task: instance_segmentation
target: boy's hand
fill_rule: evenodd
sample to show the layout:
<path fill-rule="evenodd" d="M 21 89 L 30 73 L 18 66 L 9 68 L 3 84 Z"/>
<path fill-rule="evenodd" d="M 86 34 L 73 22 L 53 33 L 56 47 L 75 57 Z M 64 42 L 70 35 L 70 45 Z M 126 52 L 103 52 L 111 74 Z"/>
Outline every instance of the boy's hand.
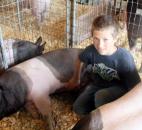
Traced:
<path fill-rule="evenodd" d="M 90 75 L 93 71 L 93 67 L 90 63 L 89 65 L 84 65 L 81 72 L 80 77 L 80 82 L 79 83 L 81 87 L 85 87 L 90 81 L 90 77 L 92 77 Z"/>
<path fill-rule="evenodd" d="M 93 72 L 93 66 L 94 65 L 91 64 L 87 65 L 86 70 L 86 71 L 90 73 Z"/>

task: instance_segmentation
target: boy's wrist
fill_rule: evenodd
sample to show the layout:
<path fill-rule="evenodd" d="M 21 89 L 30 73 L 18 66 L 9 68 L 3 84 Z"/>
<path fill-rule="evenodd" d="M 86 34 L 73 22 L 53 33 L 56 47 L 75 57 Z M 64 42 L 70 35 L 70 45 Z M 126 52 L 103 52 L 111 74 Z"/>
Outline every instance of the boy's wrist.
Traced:
<path fill-rule="evenodd" d="M 86 68 L 87 72 L 91 72 L 89 73 L 93 72 L 94 74 L 95 70 L 95 65 L 89 64 L 89 66 L 88 64 Z"/>

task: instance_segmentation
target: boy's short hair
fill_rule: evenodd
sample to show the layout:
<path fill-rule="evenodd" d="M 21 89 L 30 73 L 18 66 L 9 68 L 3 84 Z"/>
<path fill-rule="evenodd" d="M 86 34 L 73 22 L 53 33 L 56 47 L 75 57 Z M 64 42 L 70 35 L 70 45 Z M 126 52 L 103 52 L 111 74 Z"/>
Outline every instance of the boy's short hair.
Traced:
<path fill-rule="evenodd" d="M 97 17 L 96 17 L 93 22 L 92 25 L 91 33 L 93 37 L 93 34 L 94 30 L 98 30 L 98 31 L 102 29 L 104 29 L 108 27 L 113 27 L 114 29 L 113 37 L 114 35 L 114 37 L 117 36 L 119 28 L 119 25 L 115 18 L 111 15 L 101 15 Z"/>

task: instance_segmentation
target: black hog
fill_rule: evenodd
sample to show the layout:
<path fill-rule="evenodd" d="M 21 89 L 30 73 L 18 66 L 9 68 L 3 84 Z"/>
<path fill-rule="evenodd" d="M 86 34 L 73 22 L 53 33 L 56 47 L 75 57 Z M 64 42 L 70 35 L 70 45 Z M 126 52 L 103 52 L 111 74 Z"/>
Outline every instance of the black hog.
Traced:
<path fill-rule="evenodd" d="M 63 90 L 67 90 L 74 89 L 78 86 L 80 67 L 80 61 L 78 57 L 78 56 L 82 51 L 82 49 L 75 49 L 72 48 L 68 49 L 61 49 L 49 52 L 37 57 L 31 59 L 17 65 L 9 69 L 4 73 L 1 75 L 0 80 L 0 117 L 1 119 L 6 116 L 8 116 L 13 113 L 17 111 L 22 107 L 25 105 L 28 106 L 29 111 L 31 109 L 30 108 L 28 104 L 34 104 L 36 108 L 42 115 L 46 116 L 51 113 L 50 112 L 50 100 L 49 95 L 63 88 L 66 88 Z"/>
<path fill-rule="evenodd" d="M 127 27 L 128 35 L 129 45 L 131 49 L 135 47 L 137 38 L 142 38 L 142 1 L 140 0 L 129 0 L 127 6 Z"/>
<path fill-rule="evenodd" d="M 42 53 L 44 49 L 45 43 L 42 43 L 42 39 L 40 36 L 35 43 L 29 41 L 16 39 L 15 40 L 13 39 L 6 40 L 2 41 L 5 43 L 3 43 L 5 47 L 5 56 L 7 61 L 7 65 L 10 67 L 17 64 L 34 57 L 42 54 Z M 0 70 L 2 71 L 4 69 L 4 65 L 2 64 L 3 58 L 3 56 L 1 52 L 0 55 Z"/>

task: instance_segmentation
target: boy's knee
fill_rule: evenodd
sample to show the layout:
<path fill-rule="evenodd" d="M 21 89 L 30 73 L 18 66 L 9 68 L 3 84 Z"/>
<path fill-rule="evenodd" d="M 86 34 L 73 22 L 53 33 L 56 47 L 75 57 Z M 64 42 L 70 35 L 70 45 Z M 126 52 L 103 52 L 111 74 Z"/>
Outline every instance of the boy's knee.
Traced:
<path fill-rule="evenodd" d="M 99 91 L 95 93 L 95 107 L 98 108 L 98 107 L 107 103 L 111 101 L 112 99 L 111 95 L 110 94 L 107 90 L 103 89 L 104 90 L 99 90 Z"/>
<path fill-rule="evenodd" d="M 73 105 L 73 110 L 76 114 L 81 115 L 85 115 L 89 113 L 84 109 L 86 108 L 81 107 L 79 104 L 75 103 Z"/>

